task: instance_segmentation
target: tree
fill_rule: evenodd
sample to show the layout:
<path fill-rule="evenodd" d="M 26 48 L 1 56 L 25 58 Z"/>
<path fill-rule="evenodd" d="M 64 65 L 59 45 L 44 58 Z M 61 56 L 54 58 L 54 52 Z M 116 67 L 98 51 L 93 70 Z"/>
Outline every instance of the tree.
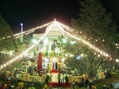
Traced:
<path fill-rule="evenodd" d="M 2 40 L 3 37 L 11 36 L 12 34 L 11 28 L 10 27 L 7 23 L 2 17 L 0 14 L 0 39 Z"/>
<path fill-rule="evenodd" d="M 115 56 L 115 49 L 116 47 L 114 46 L 115 40 L 115 35 L 117 35 L 116 32 L 117 28 L 118 28 L 114 20 L 113 19 L 112 14 L 107 12 L 100 0 L 81 0 L 80 3 L 80 13 L 78 15 L 79 17 L 75 19 L 72 19 L 72 24 L 74 28 L 78 29 L 78 31 L 79 31 L 83 30 L 82 31 L 85 35 L 86 36 L 88 37 L 86 38 L 93 38 L 93 40 L 90 39 L 91 42 L 96 44 L 96 46 L 98 46 L 102 48 L 106 51 L 110 53 L 111 54 L 113 55 L 111 56 Z M 98 42 L 94 41 L 97 40 L 98 40 Z"/>
<path fill-rule="evenodd" d="M 10 57 L 2 52 L 8 52 L 12 50 L 13 52 L 14 50 L 16 55 L 18 51 L 19 52 L 20 52 L 27 48 L 29 48 L 27 47 L 31 44 L 30 43 L 32 37 L 32 33 L 31 35 L 24 36 L 24 42 L 22 43 L 21 44 L 20 40 L 13 37 L 13 34 L 10 27 L 7 23 L 2 17 L 0 14 L 0 59 L 5 59 L 3 58 L 7 59 L 4 57 L 8 57 L 6 58 Z M 6 39 L 3 39 L 4 38 Z"/>
<path fill-rule="evenodd" d="M 24 39 L 23 43 L 19 41 L 21 40 L 19 39 L 15 39 L 14 41 L 15 51 L 18 52 L 19 51 L 20 52 L 27 48 L 28 48 L 29 44 L 30 45 L 32 37 L 32 35 L 28 35 L 24 36 L 23 40 Z"/>
<path fill-rule="evenodd" d="M 7 23 L 2 17 L 0 14 L 0 51 L 4 51 L 9 51 L 14 49 L 14 41 L 12 40 L 14 40 L 12 36 L 13 34 L 10 27 Z M 9 39 L 8 36 L 11 36 Z M 1 52 L 0 52 L 0 56 L 1 56 Z M 6 39 L 3 39 L 4 38 Z"/>
<path fill-rule="evenodd" d="M 91 77 L 94 77 L 99 69 L 101 68 L 102 71 L 108 70 L 112 70 L 111 67 L 112 67 L 112 63 L 108 60 L 102 57 L 98 56 L 98 54 L 95 54 L 95 52 L 86 46 L 80 43 L 81 42 L 77 42 L 74 44 L 70 44 L 72 40 L 68 40 L 66 44 L 65 42 L 65 45 L 63 44 L 64 54 L 67 53 L 68 55 L 68 56 L 65 61 L 65 65 L 67 66 L 66 70 L 68 70 L 72 71 L 77 70 L 81 75 L 83 74 L 87 74 Z M 75 55 L 71 57 L 70 54 Z M 79 56 L 80 56 L 80 58 L 76 58 Z"/>

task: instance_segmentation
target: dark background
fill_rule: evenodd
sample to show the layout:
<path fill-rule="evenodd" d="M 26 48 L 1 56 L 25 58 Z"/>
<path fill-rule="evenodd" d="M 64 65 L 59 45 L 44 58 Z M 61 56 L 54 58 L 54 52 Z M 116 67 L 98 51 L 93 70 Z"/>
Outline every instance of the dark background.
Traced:
<path fill-rule="evenodd" d="M 53 20 L 53 18 L 57 18 L 60 21 L 65 23 L 66 24 L 70 25 L 70 21 L 72 17 L 73 18 L 77 17 L 78 12 L 80 7 L 78 3 L 79 0 L 0 0 L 0 13 L 10 25 L 11 26 L 13 31 L 15 32 L 20 31 L 20 22 L 23 22 L 24 24 L 24 29 L 26 30 L 32 27 L 34 27 L 47 22 Z M 118 22 L 119 18 L 119 0 L 103 0 L 104 7 L 106 7 L 109 12 L 113 13 L 113 16 Z"/>

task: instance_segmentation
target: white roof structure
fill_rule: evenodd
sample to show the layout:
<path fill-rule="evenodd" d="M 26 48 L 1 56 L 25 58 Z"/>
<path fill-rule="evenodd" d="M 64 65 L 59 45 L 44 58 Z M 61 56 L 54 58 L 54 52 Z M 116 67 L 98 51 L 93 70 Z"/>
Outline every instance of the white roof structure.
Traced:
<path fill-rule="evenodd" d="M 64 29 L 61 25 L 60 27 L 57 21 L 54 21 L 57 23 L 53 23 L 47 26 L 45 32 L 49 32 L 48 31 L 50 28 L 51 30 L 47 35 L 47 37 L 52 38 L 57 38 L 57 37 L 62 35 L 63 36 L 69 36 L 67 34 L 62 31 L 62 29 Z M 43 36 L 45 34 L 43 33 L 35 33 L 34 32 L 33 37 L 39 37 L 39 38 Z M 41 30 L 43 29 L 38 29 Z"/>

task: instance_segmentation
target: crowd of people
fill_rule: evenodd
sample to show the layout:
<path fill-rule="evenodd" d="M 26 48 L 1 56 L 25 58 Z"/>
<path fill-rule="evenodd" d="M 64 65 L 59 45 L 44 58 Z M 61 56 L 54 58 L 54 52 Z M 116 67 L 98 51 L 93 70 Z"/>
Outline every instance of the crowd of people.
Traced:
<path fill-rule="evenodd" d="M 79 79 L 79 82 L 77 82 L 73 80 L 72 84 L 72 88 L 75 89 L 77 89 L 77 87 L 80 89 L 81 87 L 85 87 L 87 89 L 97 89 L 92 79 L 87 78 L 85 79 L 82 77 L 83 78 Z M 63 75 L 62 77 L 59 73 L 57 78 L 58 80 L 58 84 L 59 86 L 63 84 L 68 84 L 69 83 L 69 79 L 67 75 L 65 76 Z M 44 88 L 47 89 L 48 85 L 48 83 L 52 80 L 50 80 L 52 76 L 47 75 L 46 79 L 45 80 Z"/>
<path fill-rule="evenodd" d="M 0 83 L 0 89 L 14 89 L 14 87 L 11 83 L 12 76 L 11 75 L 11 74 L 14 75 L 15 82 L 17 85 L 18 81 L 18 73 L 21 73 L 19 71 L 23 71 L 21 70 L 25 68 L 21 68 L 20 66 L 19 70 L 18 69 L 14 71 L 14 74 L 10 73 L 7 77 L 4 75 L 3 75 L 0 77 L 2 81 L 8 81 L 5 83 Z M 96 85 L 95 87 L 93 80 L 91 78 L 87 78 L 85 79 L 82 77 L 78 82 L 74 81 L 72 83 L 73 89 L 77 89 L 78 86 L 79 88 L 80 89 L 82 87 L 84 87 L 90 89 L 96 89 Z M 64 75 L 59 73 L 57 78 L 58 82 L 58 84 L 59 86 L 63 84 L 64 83 L 68 84 L 69 83 L 69 79 L 67 75 Z M 35 69 L 34 65 L 30 66 L 29 65 L 28 72 L 29 74 L 33 76 L 35 75 L 35 72 L 37 76 L 42 76 L 42 73 L 35 71 Z M 52 74 L 51 76 L 47 75 L 45 79 L 45 83 L 41 84 L 47 89 L 48 85 L 48 82 L 51 81 L 52 81 Z M 112 74 L 108 73 L 107 77 L 111 77 L 111 75 Z M 21 88 L 24 89 L 26 88 Z"/>
<path fill-rule="evenodd" d="M 72 84 L 72 88 L 75 89 L 79 88 L 79 89 L 83 87 L 85 87 L 87 89 L 97 89 L 95 85 L 93 80 L 90 78 L 86 78 L 86 79 L 82 77 L 81 80 L 80 78 L 78 82 L 77 82 L 73 80 Z M 11 75 L 10 73 L 6 79 L 4 75 L 0 77 L 2 81 L 6 81 L 6 83 L 0 83 L 0 89 L 15 89 L 17 88 L 13 88 L 16 86 L 12 85 L 11 79 Z M 59 73 L 57 78 L 58 82 L 58 85 L 61 86 L 63 84 L 68 84 L 69 82 L 69 80 L 67 79 L 69 79 L 67 75 L 63 75 L 63 76 L 60 74 Z M 52 81 L 52 75 L 49 76 L 48 74 L 45 79 L 45 80 L 44 84 L 42 81 L 41 85 L 46 89 L 48 88 L 48 83 Z M 112 89 L 108 87 L 110 86 L 107 84 L 102 87 L 104 89 Z M 16 84 L 19 83 L 17 77 L 17 75 L 15 81 Z M 19 88 L 22 89 L 27 89 L 25 87 L 21 87 L 23 88 Z M 33 87 L 31 88 L 27 88 L 30 89 L 36 89 Z M 33 86 L 35 85 L 31 85 L 29 86 Z"/>
<path fill-rule="evenodd" d="M 73 81 L 73 89 L 77 89 L 78 86 L 79 88 L 80 89 L 81 87 L 85 87 L 87 89 L 97 89 L 95 85 L 94 84 L 93 80 L 91 79 L 86 78 L 86 80 L 84 80 L 83 76 L 80 80 L 79 78 L 79 82 L 77 82 Z"/>

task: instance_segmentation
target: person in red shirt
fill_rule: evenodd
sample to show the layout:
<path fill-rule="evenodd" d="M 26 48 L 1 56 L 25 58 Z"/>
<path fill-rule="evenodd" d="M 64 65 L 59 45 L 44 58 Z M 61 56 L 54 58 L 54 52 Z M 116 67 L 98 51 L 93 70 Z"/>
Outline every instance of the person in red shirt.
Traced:
<path fill-rule="evenodd" d="M 5 87 L 3 83 L 1 89 L 5 89 Z"/>
<path fill-rule="evenodd" d="M 8 86 L 10 84 L 11 76 L 10 74 L 8 77 Z"/>

